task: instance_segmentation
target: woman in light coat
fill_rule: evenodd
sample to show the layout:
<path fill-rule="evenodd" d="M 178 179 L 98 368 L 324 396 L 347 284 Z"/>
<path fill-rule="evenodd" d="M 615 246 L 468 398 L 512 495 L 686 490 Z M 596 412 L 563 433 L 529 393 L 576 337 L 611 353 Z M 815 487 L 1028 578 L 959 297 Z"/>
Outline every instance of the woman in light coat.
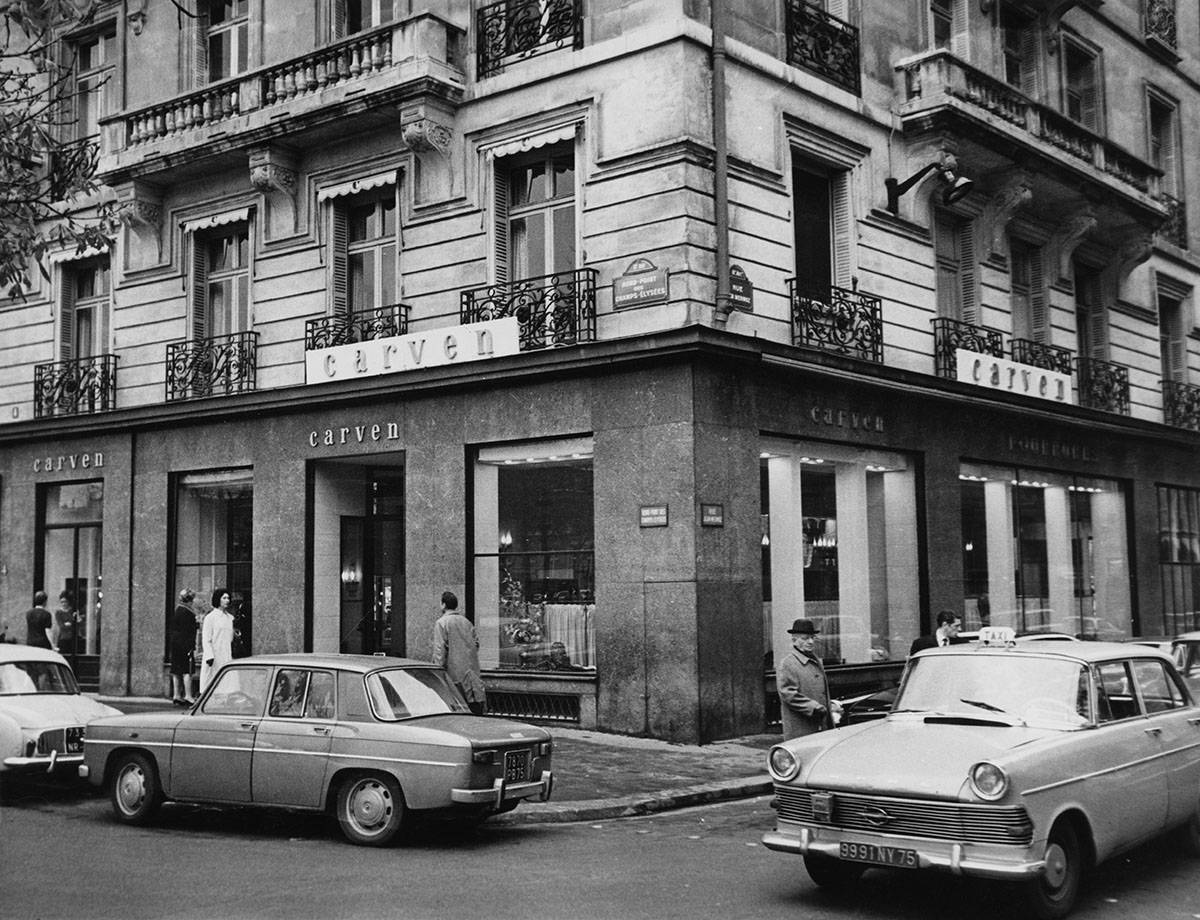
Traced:
<path fill-rule="evenodd" d="M 234 636 L 234 618 L 230 612 L 231 596 L 225 588 L 217 588 L 212 595 L 212 609 L 204 618 L 202 626 L 202 665 L 200 675 L 200 691 L 204 692 L 212 678 L 223 666 L 232 660 L 232 644 Z"/>

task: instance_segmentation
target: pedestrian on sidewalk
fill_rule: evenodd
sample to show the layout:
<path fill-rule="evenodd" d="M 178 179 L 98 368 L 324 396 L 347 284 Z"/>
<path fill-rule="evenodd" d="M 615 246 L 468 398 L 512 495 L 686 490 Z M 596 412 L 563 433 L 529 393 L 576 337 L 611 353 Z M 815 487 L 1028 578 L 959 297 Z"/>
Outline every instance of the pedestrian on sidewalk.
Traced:
<path fill-rule="evenodd" d="M 432 659 L 435 664 L 446 669 L 450 678 L 458 687 L 467 701 L 473 713 L 482 714 L 486 711 L 486 692 L 482 681 L 478 653 L 479 641 L 474 625 L 458 611 L 458 600 L 454 592 L 444 591 L 441 598 L 441 615 L 434 625 L 432 649 Z"/>
<path fill-rule="evenodd" d="M 232 646 L 234 635 L 234 619 L 229 610 L 231 603 L 231 595 L 225 588 L 217 588 L 211 595 L 212 610 L 205 616 L 202 626 L 202 650 L 203 660 L 200 677 L 200 690 L 202 694 L 211 680 L 221 668 L 232 660 Z"/>
<path fill-rule="evenodd" d="M 53 613 L 52 646 L 65 655 L 73 655 L 75 651 L 76 627 L 78 620 L 72 592 L 64 589 L 59 595 L 57 608 Z"/>
<path fill-rule="evenodd" d="M 48 649 L 53 649 L 53 616 L 46 607 L 48 597 L 45 591 L 38 589 L 33 598 L 33 607 L 26 611 L 24 615 L 27 630 L 26 645 Z"/>
<path fill-rule="evenodd" d="M 179 601 L 172 615 L 170 633 L 170 668 L 172 700 L 175 705 L 186 706 L 193 704 L 195 700 L 192 694 L 192 669 L 197 625 L 195 613 L 191 605 L 195 595 L 191 589 L 185 587 L 179 593 Z"/>
<path fill-rule="evenodd" d="M 781 705 L 784 740 L 804 736 L 834 727 L 833 712 L 840 712 L 840 705 L 830 699 L 827 677 L 820 659 L 814 651 L 818 631 L 812 619 L 798 618 L 788 631 L 792 638 L 793 648 L 782 660 L 776 670 L 776 682 Z"/>

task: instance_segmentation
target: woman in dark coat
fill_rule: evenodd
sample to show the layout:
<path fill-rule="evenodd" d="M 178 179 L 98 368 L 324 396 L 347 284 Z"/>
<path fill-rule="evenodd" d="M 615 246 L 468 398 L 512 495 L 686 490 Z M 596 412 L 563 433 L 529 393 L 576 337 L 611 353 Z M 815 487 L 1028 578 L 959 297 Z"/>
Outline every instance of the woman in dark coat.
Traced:
<path fill-rule="evenodd" d="M 170 627 L 170 669 L 173 701 L 176 705 L 189 706 L 195 702 L 192 693 L 191 671 L 197 625 L 195 613 L 191 605 L 194 595 L 192 590 L 185 588 L 180 591 L 179 602 L 172 615 Z"/>

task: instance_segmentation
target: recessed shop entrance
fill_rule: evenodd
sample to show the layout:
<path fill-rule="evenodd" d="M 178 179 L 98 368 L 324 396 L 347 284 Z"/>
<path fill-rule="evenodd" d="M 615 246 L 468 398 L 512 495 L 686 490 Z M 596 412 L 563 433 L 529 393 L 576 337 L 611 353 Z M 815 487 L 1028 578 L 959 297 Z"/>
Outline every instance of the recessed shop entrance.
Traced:
<path fill-rule="evenodd" d="M 386 464 L 377 455 L 368 462 L 335 461 L 312 464 L 311 531 L 313 535 L 313 593 L 312 646 L 314 651 L 404 656 L 407 652 L 405 638 L 405 549 L 404 540 L 405 470 L 402 455 L 390 455 Z"/>

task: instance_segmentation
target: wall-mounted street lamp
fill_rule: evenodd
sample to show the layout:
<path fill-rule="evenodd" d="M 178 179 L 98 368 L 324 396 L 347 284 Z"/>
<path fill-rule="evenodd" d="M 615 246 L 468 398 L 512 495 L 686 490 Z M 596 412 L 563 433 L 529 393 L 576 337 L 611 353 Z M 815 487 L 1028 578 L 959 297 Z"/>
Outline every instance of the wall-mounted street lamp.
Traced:
<path fill-rule="evenodd" d="M 950 205 L 964 198 L 972 189 L 974 184 L 972 180 L 958 174 L 957 169 L 957 161 L 953 155 L 943 154 L 942 158 L 927 165 L 902 182 L 890 176 L 885 181 L 888 211 L 898 216 L 900 198 L 930 172 L 937 171 L 943 184 L 941 199 L 943 204 Z"/>

